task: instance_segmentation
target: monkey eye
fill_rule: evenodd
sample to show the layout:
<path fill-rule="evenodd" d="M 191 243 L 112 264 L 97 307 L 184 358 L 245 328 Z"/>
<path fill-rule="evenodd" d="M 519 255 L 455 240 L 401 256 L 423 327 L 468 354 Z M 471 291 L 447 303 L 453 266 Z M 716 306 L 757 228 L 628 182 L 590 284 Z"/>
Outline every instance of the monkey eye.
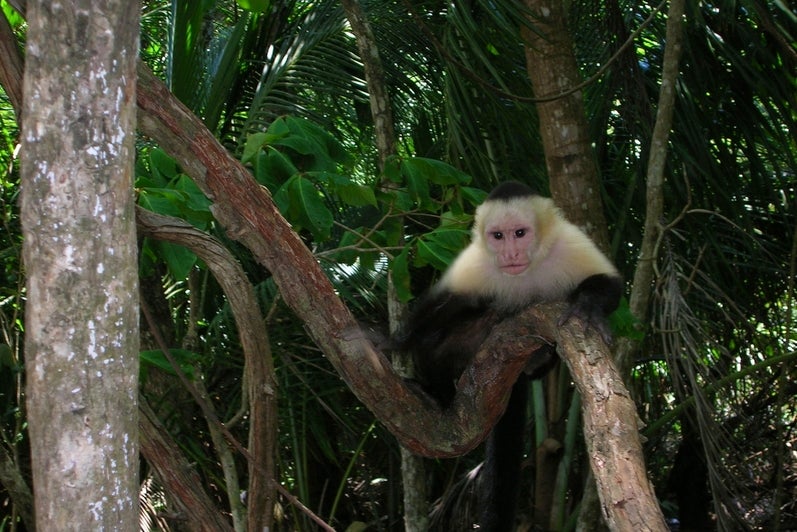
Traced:
<path fill-rule="evenodd" d="M 515 231 L 515 237 L 520 238 L 524 237 L 526 234 L 526 229 L 519 229 Z"/>
<path fill-rule="evenodd" d="M 504 236 L 503 233 L 504 232 L 497 231 L 495 232 L 493 232 L 492 235 L 495 240 L 502 240 Z"/>

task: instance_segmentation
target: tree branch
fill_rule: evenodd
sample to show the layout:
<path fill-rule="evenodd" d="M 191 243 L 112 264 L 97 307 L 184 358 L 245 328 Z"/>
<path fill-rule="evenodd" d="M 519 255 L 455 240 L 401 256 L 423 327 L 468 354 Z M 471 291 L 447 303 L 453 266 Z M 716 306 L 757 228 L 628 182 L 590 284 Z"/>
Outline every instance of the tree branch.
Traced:
<path fill-rule="evenodd" d="M 139 435 L 142 455 L 157 473 L 157 477 L 166 489 L 170 497 L 181 511 L 179 517 L 191 530 L 204 531 L 232 532 L 232 527 L 224 518 L 203 488 L 200 477 L 184 457 L 177 446 L 168 435 L 168 432 L 151 409 L 142 395 L 139 399 Z"/>
<path fill-rule="evenodd" d="M 591 466 L 597 485 L 603 516 L 614 531 L 640 532 L 645 531 L 666 531 L 667 527 L 662 515 L 652 486 L 648 480 L 637 420 L 636 406 L 624 384 L 622 377 L 612 361 L 610 350 L 593 330 L 586 334 L 578 327 L 570 324 L 557 330 L 555 336 L 559 354 L 566 363 L 582 398 L 582 411 L 585 439 Z"/>
<path fill-rule="evenodd" d="M 658 241 L 662 231 L 661 222 L 664 216 L 663 192 L 669 137 L 672 126 L 684 27 L 684 0 L 672 0 L 668 12 L 666 31 L 666 44 L 662 68 L 662 78 L 656 120 L 650 143 L 646 183 L 646 214 L 644 230 L 638 262 L 634 274 L 629 303 L 631 312 L 645 324 L 648 320 L 649 306 L 655 274 L 654 264 L 657 259 Z M 631 355 L 638 345 L 634 341 L 624 339 L 619 345 L 616 351 L 617 363 L 624 375 L 630 371 Z"/>
<path fill-rule="evenodd" d="M 241 267 L 229 251 L 220 242 L 183 221 L 137 208 L 138 230 L 145 235 L 185 246 L 205 262 L 221 286 L 233 311 L 245 359 L 244 377 L 250 413 L 250 424 L 248 450 L 254 461 L 249 463 L 249 481 L 247 503 L 247 522 L 250 530 L 263 530 L 273 524 L 273 509 L 276 498 L 275 479 L 275 457 L 277 437 L 277 413 L 276 382 L 269 340 L 253 289 Z M 219 432 L 208 418 L 212 431 Z"/>

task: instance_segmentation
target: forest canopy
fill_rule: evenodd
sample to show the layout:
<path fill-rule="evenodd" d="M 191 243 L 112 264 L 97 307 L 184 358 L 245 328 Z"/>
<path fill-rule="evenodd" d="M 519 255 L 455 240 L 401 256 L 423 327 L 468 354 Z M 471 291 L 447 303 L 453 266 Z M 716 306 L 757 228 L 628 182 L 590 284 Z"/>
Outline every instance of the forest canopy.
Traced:
<path fill-rule="evenodd" d="M 280 530 L 414 530 L 470 526 L 473 480 L 483 454 L 421 461 L 422 478 L 411 481 L 398 440 L 361 400 L 351 377 L 330 363 L 329 341 L 319 337 L 287 292 L 291 283 L 314 287 L 319 281 L 308 272 L 271 270 L 261 257 L 292 253 L 291 243 L 259 250 L 248 236 L 251 227 L 230 225 L 230 209 L 253 209 L 253 202 L 223 205 L 209 180 L 227 164 L 208 144 L 200 161 L 185 137 L 164 141 L 155 119 L 159 86 L 182 104 L 246 173 L 255 191 L 264 188 L 338 296 L 377 347 L 468 241 L 473 212 L 496 183 L 517 179 L 553 198 L 602 245 L 626 281 L 624 302 L 612 318 L 614 355 L 639 415 L 645 463 L 660 507 L 673 530 L 784 530 L 797 528 L 797 424 L 795 330 L 797 119 L 797 10 L 782 1 L 686 2 L 672 84 L 667 83 L 668 5 L 618 0 L 567 2 L 559 32 L 542 40 L 561 44 L 552 51 L 533 40 L 544 33 L 541 0 L 496 2 L 241 0 L 145 0 L 141 3 L 138 122 L 134 172 L 142 314 L 139 361 L 140 507 L 142 529 L 182 530 L 191 503 L 213 517 L 216 529 L 254 527 L 254 512 Z M 0 285 L 0 376 L 2 523 L 10 529 L 30 529 L 31 460 L 25 396 L 26 273 L 21 253 L 19 141 L 22 74 L 10 68 L 21 63 L 28 30 L 24 2 L 3 1 L 0 95 L 3 227 L 0 237 L 3 276 Z M 564 364 L 532 385 L 520 507 L 522 525 L 564 531 L 602 519 L 588 496 L 593 488 L 580 411 L 581 399 Z M 582 153 L 557 152 L 549 133 L 568 124 L 549 119 L 550 106 L 573 104 Z M 562 90 L 544 94 L 543 65 L 568 65 L 575 75 Z M 663 144 L 653 139 L 667 88 L 672 89 L 671 123 Z M 410 522 L 410 488 L 425 496 L 415 509 L 432 523 Z M 237 214 L 271 228 L 271 213 L 253 210 Z M 655 155 L 661 155 L 661 182 L 651 179 Z M 181 470 L 192 472 L 186 479 L 168 478 Z"/>

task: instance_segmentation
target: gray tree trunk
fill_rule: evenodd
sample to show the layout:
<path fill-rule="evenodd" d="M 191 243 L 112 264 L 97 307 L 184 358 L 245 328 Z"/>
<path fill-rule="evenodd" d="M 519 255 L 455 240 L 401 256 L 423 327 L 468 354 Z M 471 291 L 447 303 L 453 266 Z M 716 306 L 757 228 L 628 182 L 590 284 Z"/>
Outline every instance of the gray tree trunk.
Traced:
<path fill-rule="evenodd" d="M 37 530 L 138 530 L 138 450 L 137 405 L 138 350 L 138 294 L 133 184 L 133 174 L 139 5 L 125 0 L 48 2 L 28 1 L 28 25 L 22 132 L 22 193 L 23 253 L 27 276 L 26 338 L 27 402 L 31 447 Z"/>

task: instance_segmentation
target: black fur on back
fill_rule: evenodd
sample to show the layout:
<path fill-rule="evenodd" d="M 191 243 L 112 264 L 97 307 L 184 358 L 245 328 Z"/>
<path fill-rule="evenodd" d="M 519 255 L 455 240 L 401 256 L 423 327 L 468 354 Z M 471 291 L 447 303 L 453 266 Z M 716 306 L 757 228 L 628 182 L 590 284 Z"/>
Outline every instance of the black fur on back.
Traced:
<path fill-rule="evenodd" d="M 416 378 L 424 390 L 435 398 L 441 406 L 446 407 L 451 403 L 456 391 L 456 382 L 475 354 L 478 348 L 501 318 L 490 306 L 489 299 L 459 295 L 446 291 L 429 294 L 420 300 L 397 339 L 400 350 L 412 353 Z"/>

